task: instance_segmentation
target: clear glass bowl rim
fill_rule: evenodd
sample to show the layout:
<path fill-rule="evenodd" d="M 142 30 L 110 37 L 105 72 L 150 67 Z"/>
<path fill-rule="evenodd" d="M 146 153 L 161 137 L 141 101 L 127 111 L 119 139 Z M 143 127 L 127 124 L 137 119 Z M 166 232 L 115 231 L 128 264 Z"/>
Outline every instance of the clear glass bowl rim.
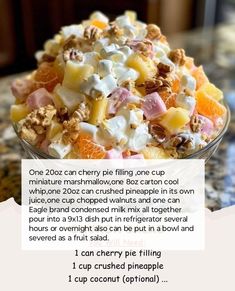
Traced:
<path fill-rule="evenodd" d="M 225 122 L 223 127 L 218 134 L 215 139 L 214 139 L 204 147 L 201 149 L 183 158 L 186 159 L 196 159 L 197 157 L 202 155 L 215 145 L 216 143 L 220 141 L 226 132 L 228 128 L 228 126 L 230 122 L 231 114 L 230 109 L 226 102 L 223 102 L 223 104 L 226 108 L 227 109 L 227 113 L 225 118 Z M 56 159 L 56 158 L 45 153 L 39 149 L 29 143 L 21 138 L 19 135 L 17 128 L 17 123 L 13 122 L 12 123 L 13 127 L 16 134 L 20 141 L 31 151 L 39 157 L 43 159 Z"/>

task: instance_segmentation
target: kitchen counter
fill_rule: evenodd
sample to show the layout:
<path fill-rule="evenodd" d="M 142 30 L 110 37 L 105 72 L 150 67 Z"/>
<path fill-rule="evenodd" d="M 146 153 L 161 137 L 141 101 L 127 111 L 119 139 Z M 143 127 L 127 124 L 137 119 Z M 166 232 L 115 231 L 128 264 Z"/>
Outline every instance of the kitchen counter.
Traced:
<path fill-rule="evenodd" d="M 217 151 L 208 162 L 206 166 L 206 206 L 211 209 L 215 210 L 235 204 L 235 77 L 235 69 L 228 68 L 226 61 L 230 64 L 229 60 L 222 58 L 224 53 L 228 58 L 227 49 L 221 45 L 221 39 L 218 37 L 217 30 L 211 30 L 207 31 L 198 31 L 191 33 L 182 34 L 174 37 L 170 42 L 175 47 L 184 47 L 189 55 L 195 56 L 197 63 L 203 63 L 208 74 L 211 80 L 217 84 L 223 91 L 231 109 L 231 121 L 228 130 Z M 20 160 L 26 156 L 13 130 L 9 117 L 9 113 L 10 105 L 15 101 L 10 92 L 10 84 L 13 79 L 20 76 L 22 74 L 5 77 L 0 79 L 0 202 L 14 196 L 16 203 L 20 203 L 21 188 L 20 183 L 21 176 L 20 171 L 21 165 Z M 222 32 L 223 38 L 226 31 L 229 36 L 229 28 L 226 29 Z M 219 40 L 219 47 L 215 46 Z M 216 59 L 215 48 L 218 59 Z M 203 40 L 198 43 L 198 39 Z M 226 48 L 229 49 L 229 44 Z"/>

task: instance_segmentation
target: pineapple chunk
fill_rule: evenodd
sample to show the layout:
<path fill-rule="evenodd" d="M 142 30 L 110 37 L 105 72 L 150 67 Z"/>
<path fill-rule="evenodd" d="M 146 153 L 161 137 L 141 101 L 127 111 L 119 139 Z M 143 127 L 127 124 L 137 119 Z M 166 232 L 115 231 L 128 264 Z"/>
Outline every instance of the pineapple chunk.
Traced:
<path fill-rule="evenodd" d="M 141 152 L 143 155 L 145 159 L 169 159 L 170 157 L 164 150 L 164 149 L 152 146 L 144 148 Z"/>
<path fill-rule="evenodd" d="M 101 123 L 105 118 L 106 110 L 108 102 L 108 98 L 106 97 L 103 98 L 99 100 L 93 100 L 92 103 L 92 108 L 90 116 L 89 123 L 94 124 L 92 125 L 97 125 Z"/>
<path fill-rule="evenodd" d="M 62 124 L 55 120 L 52 120 L 50 125 L 47 131 L 46 137 L 50 142 L 59 132 L 60 134 L 63 130 L 63 128 Z"/>
<path fill-rule="evenodd" d="M 18 104 L 16 105 L 12 105 L 11 108 L 10 113 L 10 117 L 13 122 L 17 122 L 21 120 L 27 116 L 30 112 L 30 110 L 27 106 L 26 104 Z"/>
<path fill-rule="evenodd" d="M 79 91 L 80 85 L 81 83 L 93 74 L 94 70 L 93 66 L 86 64 L 82 65 L 71 61 L 69 61 L 66 63 L 64 79 L 63 82 L 63 86 L 76 91 Z"/>
<path fill-rule="evenodd" d="M 156 73 L 156 68 L 153 62 L 150 58 L 144 56 L 137 53 L 133 53 L 133 54 L 129 56 L 126 62 L 126 64 L 127 66 L 132 68 L 139 72 L 139 77 L 137 80 L 137 84 L 140 84 L 144 82 L 149 79 L 153 78 Z"/>
<path fill-rule="evenodd" d="M 204 92 L 211 97 L 213 97 L 215 100 L 220 101 L 222 98 L 223 100 L 223 92 L 214 85 L 212 83 L 206 82 L 208 83 L 203 84 L 199 89 L 198 91 L 202 91 Z"/>
<path fill-rule="evenodd" d="M 189 114 L 190 113 L 186 110 L 182 108 L 178 107 L 176 108 L 172 107 L 170 108 L 169 108 L 162 118 L 160 122 L 160 124 L 164 127 L 172 134 L 176 133 L 190 121 Z"/>
<path fill-rule="evenodd" d="M 137 13 L 134 11 L 130 10 L 126 10 L 124 14 L 129 17 L 129 18 L 132 24 L 133 23 L 136 21 L 137 17 Z"/>

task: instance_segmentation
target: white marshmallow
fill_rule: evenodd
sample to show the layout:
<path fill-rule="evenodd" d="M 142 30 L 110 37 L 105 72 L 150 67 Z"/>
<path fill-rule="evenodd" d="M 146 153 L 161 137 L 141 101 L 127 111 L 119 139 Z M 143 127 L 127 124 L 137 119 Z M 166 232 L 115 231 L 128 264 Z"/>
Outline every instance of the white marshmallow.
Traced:
<path fill-rule="evenodd" d="M 193 76 L 187 75 L 183 75 L 181 78 L 181 83 L 182 87 L 188 88 L 189 89 L 193 91 L 196 89 L 196 82 L 195 78 L 191 77 Z"/>
<path fill-rule="evenodd" d="M 98 130 L 96 126 L 86 122 L 81 122 L 79 123 L 80 129 L 81 131 L 87 133 L 91 135 L 94 141 L 96 139 L 96 135 L 97 131 Z"/>
<path fill-rule="evenodd" d="M 125 67 L 121 65 L 117 64 L 117 65 L 113 67 L 113 72 L 116 79 L 117 77 L 117 82 L 119 86 L 123 81 L 129 80 L 133 80 L 133 81 L 137 80 L 139 76 L 139 72 L 135 71 L 134 69 Z"/>
<path fill-rule="evenodd" d="M 192 114 L 195 108 L 196 102 L 195 98 L 191 96 L 187 96 L 183 93 L 181 93 L 177 95 L 176 100 L 176 105 L 183 108 L 187 110 Z"/>
<path fill-rule="evenodd" d="M 131 130 L 129 135 L 129 139 L 127 145 L 130 150 L 138 152 L 139 151 L 146 147 L 146 144 L 151 140 L 151 136 L 148 132 L 148 125 L 144 123 L 141 123 L 135 130 Z"/>
<path fill-rule="evenodd" d="M 146 28 L 142 28 L 138 30 L 136 34 L 136 39 L 140 40 L 144 40 L 147 34 L 147 29 Z"/>
<path fill-rule="evenodd" d="M 72 148 L 71 144 L 66 144 L 62 143 L 60 140 L 56 142 L 53 142 L 49 145 L 48 149 L 48 153 L 52 156 L 56 158 L 63 159 L 72 149 Z"/>
<path fill-rule="evenodd" d="M 109 56 L 111 52 L 112 53 L 113 51 L 117 51 L 119 47 L 119 45 L 112 43 L 114 44 L 108 45 L 110 46 L 105 46 L 101 49 L 100 53 L 103 58 L 105 58 Z"/>
<path fill-rule="evenodd" d="M 82 92 L 96 99 L 97 98 L 107 97 L 116 87 L 117 86 L 117 82 L 116 81 L 111 74 L 110 74 L 106 76 L 102 79 L 100 79 L 99 75 L 95 74 L 94 74 L 88 78 L 89 79 L 84 82 L 83 82 L 80 88 L 81 92 Z"/>
<path fill-rule="evenodd" d="M 66 38 L 71 37 L 69 36 L 74 35 L 78 37 L 82 37 L 84 32 L 84 29 L 82 25 L 80 24 L 78 25 L 74 25 L 66 26 L 62 27 L 62 31 L 61 32 L 63 37 Z"/>
<path fill-rule="evenodd" d="M 157 46 L 165 51 L 165 52 L 167 55 L 170 51 L 170 49 L 169 45 L 163 43 L 159 41 L 157 41 L 157 45 L 155 46 Z"/>
<path fill-rule="evenodd" d="M 120 51 L 127 57 L 131 55 L 129 54 L 132 54 L 133 50 L 132 52 L 131 48 L 125 45 L 125 46 L 120 47 L 119 50 Z"/>
<path fill-rule="evenodd" d="M 130 110 L 126 108 L 122 108 L 117 114 L 117 116 L 124 116 L 127 122 L 129 129 L 137 127 L 143 122 L 143 111 L 140 109 L 134 109 Z"/>
<path fill-rule="evenodd" d="M 69 89 L 59 84 L 55 87 L 54 91 L 56 95 L 57 94 L 62 102 L 68 109 L 71 112 L 73 112 L 80 103 L 85 100 L 85 96 L 84 95 Z"/>
<path fill-rule="evenodd" d="M 118 17 L 115 19 L 116 24 L 120 27 L 123 28 L 121 27 L 127 26 L 131 26 L 131 22 L 129 17 L 126 15 L 122 15 Z"/>
<path fill-rule="evenodd" d="M 134 26 L 130 25 L 125 25 L 123 28 L 124 36 L 130 39 L 134 39 L 136 36 L 136 28 L 135 30 Z"/>
<path fill-rule="evenodd" d="M 88 64 L 94 67 L 95 71 L 97 70 L 97 66 L 100 59 L 100 57 L 98 53 L 96 52 L 86 52 L 88 53 L 84 53 L 83 58 L 83 62 L 84 64 Z"/>
<path fill-rule="evenodd" d="M 91 19 L 89 20 L 99 20 L 103 22 L 108 23 L 109 21 L 108 17 L 101 12 L 100 11 L 96 11 L 92 13 L 89 18 Z"/>
<path fill-rule="evenodd" d="M 103 48 L 108 46 L 109 44 L 109 40 L 110 42 L 109 38 L 103 38 L 99 40 L 97 40 L 94 44 L 94 51 L 98 52 L 99 54 L 100 52 Z"/>
<path fill-rule="evenodd" d="M 102 77 L 108 76 L 107 75 L 112 73 L 113 62 L 109 60 L 101 60 L 100 62 L 99 60 L 98 67 L 98 74 Z"/>

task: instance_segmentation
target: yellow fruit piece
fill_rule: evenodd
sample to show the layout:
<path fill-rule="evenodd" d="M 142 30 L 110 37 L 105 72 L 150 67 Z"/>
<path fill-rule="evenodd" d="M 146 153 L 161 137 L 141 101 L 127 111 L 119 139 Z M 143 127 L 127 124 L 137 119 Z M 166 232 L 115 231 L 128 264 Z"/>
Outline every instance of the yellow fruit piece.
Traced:
<path fill-rule="evenodd" d="M 137 84 L 139 84 L 143 83 L 149 79 L 153 78 L 155 76 L 156 72 L 156 68 L 153 62 L 150 58 L 144 56 L 137 53 L 133 53 L 135 54 L 130 55 L 127 60 L 126 63 L 127 66 L 132 68 L 139 72 L 139 77 L 137 80 Z"/>
<path fill-rule="evenodd" d="M 215 100 L 220 101 L 222 98 L 223 100 L 223 92 L 214 85 L 213 84 L 208 82 L 208 83 L 203 84 L 199 89 L 198 91 L 202 91 L 204 92 L 211 97 L 213 97 Z"/>
<path fill-rule="evenodd" d="M 165 151 L 164 149 L 152 146 L 144 148 L 141 152 L 143 155 L 145 159 L 169 159 L 170 157 Z"/>
<path fill-rule="evenodd" d="M 168 130 L 172 134 L 177 132 L 189 122 L 190 120 L 188 111 L 182 108 L 178 107 L 176 108 L 172 107 L 170 108 L 169 108 L 162 118 L 162 119 L 160 122 L 160 124 Z"/>
<path fill-rule="evenodd" d="M 67 61 L 65 68 L 65 72 L 64 76 L 63 85 L 64 86 L 70 89 L 77 91 L 79 91 L 80 85 L 84 80 L 86 80 L 93 74 L 94 70 L 93 66 L 87 64 L 83 65 L 71 61 Z"/>
<path fill-rule="evenodd" d="M 13 122 L 17 122 L 21 120 L 27 116 L 30 112 L 30 110 L 27 106 L 26 104 L 14 104 L 16 105 L 12 105 L 11 108 L 10 113 L 10 117 Z"/>
<path fill-rule="evenodd" d="M 48 129 L 46 134 L 46 138 L 50 141 L 59 133 L 63 131 L 63 127 L 62 124 L 55 120 L 52 120 L 52 121 Z"/>
<path fill-rule="evenodd" d="M 133 23 L 136 21 L 137 17 L 137 13 L 134 11 L 130 10 L 126 10 L 124 14 L 129 17 L 130 21 Z"/>
<path fill-rule="evenodd" d="M 77 153 L 73 150 L 67 154 L 64 158 L 65 159 L 78 159 L 79 157 L 78 153 Z"/>
<path fill-rule="evenodd" d="M 101 123 L 105 118 L 106 110 L 108 101 L 108 97 L 107 99 L 106 97 L 99 100 L 93 100 L 92 103 L 92 107 L 89 122 L 90 123 L 94 125 L 97 125 Z"/>
<path fill-rule="evenodd" d="M 104 29 L 108 26 L 107 23 L 104 22 L 97 19 L 93 19 L 95 20 L 92 20 L 91 25 L 93 25 L 103 30 Z"/>

